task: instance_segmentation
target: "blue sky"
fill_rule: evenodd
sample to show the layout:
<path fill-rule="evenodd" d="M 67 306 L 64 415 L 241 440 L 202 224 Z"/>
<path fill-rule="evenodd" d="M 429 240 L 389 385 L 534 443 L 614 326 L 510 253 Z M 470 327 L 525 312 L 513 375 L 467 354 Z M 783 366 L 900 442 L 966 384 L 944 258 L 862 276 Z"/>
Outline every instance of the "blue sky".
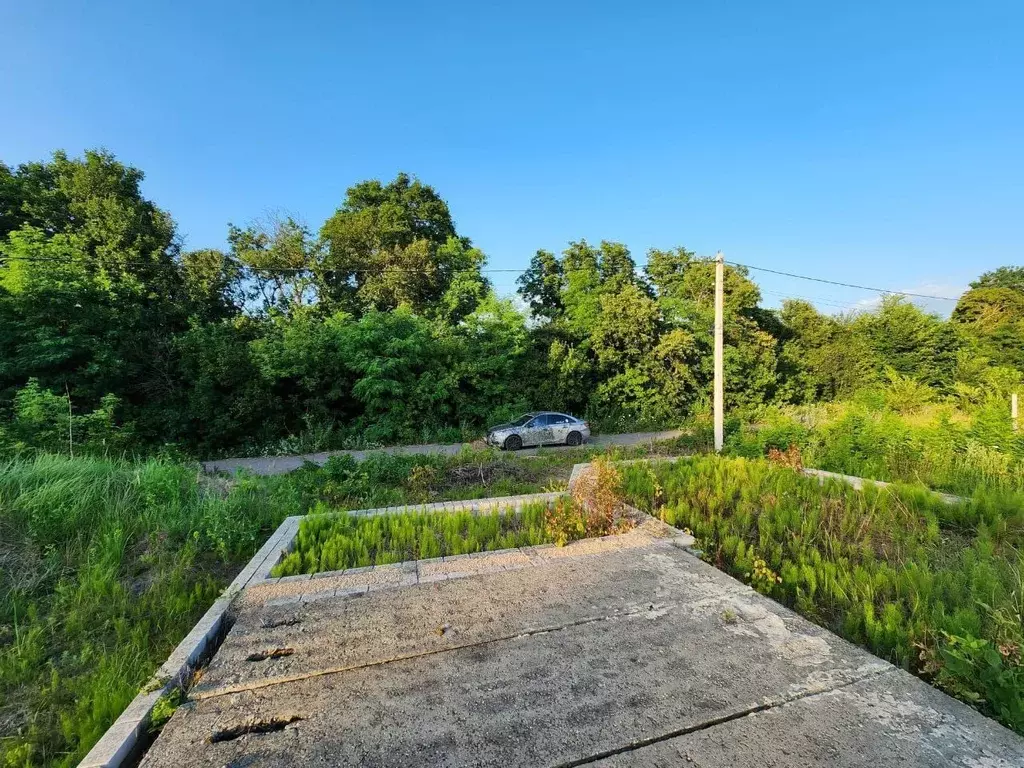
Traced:
<path fill-rule="evenodd" d="M 1024 262 L 1024 6 L 1021 2 L 864 2 L 843 4 L 815 2 L 632 3 L 192 2 L 7 2 L 0 6 L 5 53 L 0 59 L 0 159 L 11 164 L 42 158 L 58 147 L 73 153 L 101 145 L 146 172 L 145 193 L 173 214 L 188 247 L 224 246 L 227 222 L 244 223 L 271 210 L 292 211 L 316 229 L 357 180 L 408 171 L 436 187 L 451 207 L 459 228 L 489 254 L 491 267 L 523 268 L 537 247 L 560 251 L 570 239 L 622 240 L 642 263 L 647 248 L 682 245 L 706 254 L 721 248 L 731 260 L 850 282 L 953 296 L 984 269 Z M 814 297 L 826 311 L 872 299 L 863 292 L 755 273 L 770 306 L 783 294 Z M 515 276 L 498 274 L 493 281 L 505 291 Z"/>

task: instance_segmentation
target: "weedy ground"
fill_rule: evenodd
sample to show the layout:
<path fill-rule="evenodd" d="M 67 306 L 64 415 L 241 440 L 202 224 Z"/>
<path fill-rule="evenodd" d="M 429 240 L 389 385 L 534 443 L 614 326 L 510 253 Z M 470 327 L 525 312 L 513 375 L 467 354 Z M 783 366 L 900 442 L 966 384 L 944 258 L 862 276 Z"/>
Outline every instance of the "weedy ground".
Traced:
<path fill-rule="evenodd" d="M 468 451 L 456 457 L 375 455 L 360 464 L 350 459 L 333 459 L 324 467 L 309 466 L 284 476 L 212 478 L 201 475 L 196 465 L 157 459 L 141 461 L 43 455 L 0 462 L 0 766 L 75 766 L 224 588 L 287 515 L 564 490 L 573 464 L 604 454 L 600 449 L 544 450 L 532 458 L 487 451 Z M 649 447 L 610 452 L 614 458 L 635 458 L 653 452 Z M 662 454 L 691 450 L 691 444 L 683 441 L 654 449 Z"/>
<path fill-rule="evenodd" d="M 745 424 L 733 424 L 725 446 L 728 454 L 750 458 L 765 457 L 772 449 L 792 455 L 795 450 L 805 466 L 879 480 L 921 484 L 933 489 L 970 496 L 980 487 L 1024 491 L 1024 431 L 1014 432 L 1004 403 L 998 400 L 965 410 L 946 404 L 924 406 L 905 414 L 860 403 L 835 403 L 790 407 L 767 407 Z"/>
<path fill-rule="evenodd" d="M 866 487 L 862 492 L 836 481 L 825 484 L 764 460 L 729 459 L 705 456 L 669 463 L 627 465 L 623 469 L 623 490 L 633 503 L 694 534 L 705 559 L 821 625 L 924 678 L 1024 735 L 1024 492 L 980 486 L 969 500 L 949 505 L 919 486 Z"/>

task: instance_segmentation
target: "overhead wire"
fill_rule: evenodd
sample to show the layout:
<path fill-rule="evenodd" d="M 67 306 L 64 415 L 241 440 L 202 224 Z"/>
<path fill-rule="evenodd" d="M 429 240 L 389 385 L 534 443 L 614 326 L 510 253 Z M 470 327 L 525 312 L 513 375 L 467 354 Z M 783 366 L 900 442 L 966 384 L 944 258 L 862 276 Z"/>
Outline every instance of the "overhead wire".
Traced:
<path fill-rule="evenodd" d="M 796 299 L 829 306 L 840 309 L 849 309 L 853 303 L 844 303 L 835 299 L 826 299 L 826 298 L 792 294 L 785 292 L 766 289 L 759 289 L 762 294 L 766 294 L 785 299 Z"/>
<path fill-rule="evenodd" d="M 386 267 L 375 269 L 358 269 L 321 267 L 317 266 L 289 267 L 276 266 L 270 267 L 258 267 L 250 265 L 245 265 L 250 269 L 261 272 L 290 273 L 312 272 L 356 274 L 379 274 L 387 272 L 422 274 L 428 274 L 437 271 L 420 268 Z M 55 262 L 69 264 L 79 263 L 79 259 L 39 256 L 6 256 L 0 255 L 0 263 L 8 261 L 43 262 Z M 116 266 L 134 266 L 149 267 L 180 266 L 174 262 L 162 262 L 140 261 L 129 261 L 117 262 Z M 482 268 L 481 273 L 501 273 L 520 274 L 528 270 L 525 269 L 489 268 Z"/>
<path fill-rule="evenodd" d="M 957 298 L 916 293 L 912 292 L 873 287 L 831 280 L 799 274 L 731 261 L 725 261 L 731 265 L 798 279 L 851 288 L 876 292 L 883 294 L 949 301 L 958 301 Z"/>
<path fill-rule="evenodd" d="M 861 285 L 794 273 L 730 260 L 725 260 L 728 265 L 787 277 L 883 294 L 955 302 L 958 298 Z M 259 267 L 245 265 L 255 272 L 291 273 L 316 272 L 327 274 L 381 274 L 390 273 L 429 274 L 436 271 L 419 268 L 389 267 L 374 269 L 358 269 L 311 266 L 295 267 Z M 69 258 L 42 256 L 0 255 L 0 264 L 13 261 L 36 262 L 52 262 L 74 264 L 79 260 Z M 163 267 L 178 267 L 178 263 L 170 262 L 132 260 L 119 262 L 117 266 Z M 484 274 L 523 274 L 529 269 L 484 267 L 479 271 Z M 850 304 L 841 305 L 829 299 L 795 296 L 764 289 L 760 289 L 765 293 L 792 298 L 799 298 L 849 308 Z M 687 268 L 707 261 L 702 259 L 685 264 Z"/>

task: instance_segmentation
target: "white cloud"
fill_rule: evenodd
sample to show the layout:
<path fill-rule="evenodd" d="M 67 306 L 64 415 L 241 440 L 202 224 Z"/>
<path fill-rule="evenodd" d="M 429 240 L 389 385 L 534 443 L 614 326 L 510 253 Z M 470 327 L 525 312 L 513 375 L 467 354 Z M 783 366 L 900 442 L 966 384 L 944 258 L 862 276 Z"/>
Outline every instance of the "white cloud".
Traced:
<path fill-rule="evenodd" d="M 899 288 L 901 292 L 916 294 L 920 296 L 906 296 L 907 300 L 927 312 L 937 314 L 943 317 L 949 317 L 957 302 L 938 298 L 922 298 L 921 296 L 944 297 L 956 299 L 967 290 L 967 286 L 936 283 L 921 283 L 914 286 Z M 867 312 L 874 311 L 882 302 L 882 294 L 877 294 L 861 300 L 851 306 L 851 310 L 858 312 Z"/>

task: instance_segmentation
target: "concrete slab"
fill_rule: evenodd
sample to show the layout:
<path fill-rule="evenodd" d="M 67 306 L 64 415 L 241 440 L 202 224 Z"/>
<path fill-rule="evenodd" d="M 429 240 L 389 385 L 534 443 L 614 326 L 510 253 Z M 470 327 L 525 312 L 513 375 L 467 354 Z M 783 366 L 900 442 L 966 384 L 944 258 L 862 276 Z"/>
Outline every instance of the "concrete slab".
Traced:
<path fill-rule="evenodd" d="M 994 768 L 1018 768 L 1024 764 L 1024 747 L 1019 737 L 903 671 L 895 670 L 883 675 L 832 690 L 649 745 L 628 749 L 592 764 L 600 768 L 640 768 L 677 765 L 705 768 L 801 768 L 820 765 L 841 768 L 900 766 Z"/>
<path fill-rule="evenodd" d="M 660 538 L 643 547 L 607 549 L 591 555 L 547 559 L 543 566 L 500 571 L 348 597 L 274 606 L 266 602 L 244 603 L 237 622 L 188 703 L 178 711 L 142 761 L 144 768 L 187 765 L 233 766 L 582 765 L 604 760 L 609 766 L 682 764 L 731 765 L 817 765 L 928 766 L 949 763 L 981 766 L 1024 765 L 1024 740 L 861 650 L 811 624 Z"/>

